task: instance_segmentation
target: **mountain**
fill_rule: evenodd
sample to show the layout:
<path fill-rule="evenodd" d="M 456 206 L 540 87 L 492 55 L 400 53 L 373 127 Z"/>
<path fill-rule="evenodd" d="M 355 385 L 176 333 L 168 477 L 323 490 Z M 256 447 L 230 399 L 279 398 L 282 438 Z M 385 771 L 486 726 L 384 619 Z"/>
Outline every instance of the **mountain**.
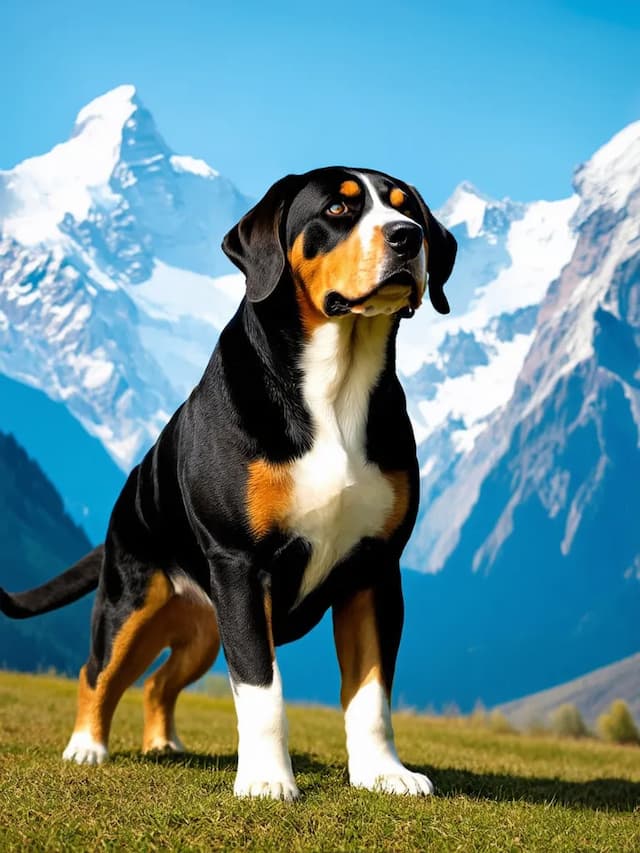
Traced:
<path fill-rule="evenodd" d="M 439 691 L 456 692 L 466 707 L 478 696 L 491 703 L 544 688 L 637 651 L 640 646 L 640 534 L 639 449 L 640 395 L 640 122 L 623 130 L 576 172 L 574 182 L 579 201 L 570 223 L 577 240 L 571 258 L 542 300 L 533 337 L 509 401 L 494 413 L 470 450 L 452 460 L 429 501 L 424 502 L 417 539 L 431 571 L 439 570 L 432 594 L 455 597 L 456 605 L 446 627 L 454 634 L 460 672 L 465 672 L 464 688 L 457 688 L 446 671 L 439 673 Z"/>
<path fill-rule="evenodd" d="M 109 455 L 99 440 L 89 435 L 62 403 L 53 401 L 43 392 L 0 374 L 0 430 L 20 437 L 20 445 L 64 497 L 65 509 L 76 524 L 82 526 L 93 543 L 98 544 L 104 540 L 107 521 L 114 503 L 124 483 L 125 475 Z"/>
<path fill-rule="evenodd" d="M 525 203 L 491 198 L 464 181 L 438 213 L 459 240 L 458 261 L 447 289 L 453 312 L 441 318 L 426 306 L 401 326 L 397 357 L 419 446 L 423 493 L 417 527 L 405 556 L 406 618 L 397 692 L 405 703 L 421 707 L 455 701 L 466 710 L 479 698 L 491 705 L 544 688 L 638 651 L 640 636 L 636 628 L 640 583 L 638 468 L 640 290 L 639 269 L 640 122 L 621 131 L 574 174 L 574 193 L 562 200 Z M 251 202 L 205 162 L 173 154 L 132 86 L 123 86 L 98 98 L 79 112 L 69 141 L 0 175 L 0 373 L 36 396 L 14 411 L 44 413 L 42 394 L 74 419 L 126 473 L 201 375 L 219 331 L 242 295 L 242 277 L 231 273 L 218 246 L 223 233 Z M 51 477 L 77 521 L 88 506 L 92 539 L 104 527 L 116 480 L 89 444 L 79 451 L 78 465 L 97 466 L 92 494 L 82 501 L 87 479 L 69 478 L 60 459 L 71 453 L 62 419 L 50 438 L 27 435 L 27 414 L 11 427 Z M 283 652 L 283 671 L 291 674 L 291 697 L 334 701 L 336 678 L 329 627 L 325 623 L 307 641 Z"/>
<path fill-rule="evenodd" d="M 0 585 L 10 591 L 34 586 L 66 568 L 92 548 L 82 530 L 66 515 L 60 496 L 38 466 L 26 454 L 12 436 L 0 432 L 0 541 L 2 545 L 0 560 Z M 55 667 L 58 671 L 75 675 L 87 656 L 91 598 L 86 598 L 58 612 L 50 613 L 33 620 L 16 621 L 0 618 L 0 667 L 21 670 Z"/>
<path fill-rule="evenodd" d="M 636 654 L 623 660 L 596 670 L 569 682 L 530 696 L 525 697 L 500 706 L 500 710 L 517 726 L 525 726 L 534 721 L 545 721 L 558 705 L 565 703 L 575 704 L 589 726 L 594 726 L 598 716 L 608 709 L 614 700 L 623 699 L 627 703 L 634 718 L 640 721 L 640 654 Z"/>
<path fill-rule="evenodd" d="M 472 451 L 480 435 L 487 430 L 491 417 L 509 401 L 534 336 L 538 309 L 548 287 L 573 254 L 577 237 L 572 221 L 578 202 L 577 195 L 556 202 L 515 203 L 509 200 L 497 201 L 482 195 L 467 182 L 460 185 L 438 215 L 456 236 L 459 246 L 457 262 L 448 288 L 453 313 L 441 318 L 429 313 L 402 325 L 399 343 L 399 361 L 418 443 L 422 477 L 422 515 L 404 559 L 406 565 L 421 571 L 433 572 L 441 568 L 439 532 L 444 524 L 443 539 L 451 529 L 449 508 L 441 512 L 438 499 L 449 483 L 455 466 Z M 465 489 L 455 510 L 464 513 L 473 497 L 473 489 Z"/>
<path fill-rule="evenodd" d="M 231 269 L 218 247 L 224 233 L 249 206 L 249 200 L 203 161 L 172 153 L 132 86 L 122 86 L 91 102 L 79 112 L 69 140 L 0 174 L 0 373 L 41 390 L 64 405 L 91 436 L 98 438 L 118 465 L 125 471 L 137 460 L 194 384 L 241 292 L 236 276 L 219 276 Z"/>

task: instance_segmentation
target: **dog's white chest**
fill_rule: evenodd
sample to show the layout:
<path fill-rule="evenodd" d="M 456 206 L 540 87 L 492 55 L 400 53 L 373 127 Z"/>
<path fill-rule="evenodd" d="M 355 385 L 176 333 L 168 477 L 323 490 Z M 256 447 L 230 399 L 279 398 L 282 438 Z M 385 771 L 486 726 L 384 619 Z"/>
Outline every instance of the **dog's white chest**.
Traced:
<path fill-rule="evenodd" d="M 315 439 L 311 450 L 292 466 L 293 492 L 288 521 L 290 530 L 310 542 L 311 554 L 301 584 L 297 601 L 301 600 L 327 577 L 334 565 L 347 555 L 362 538 L 379 534 L 393 506 L 394 494 L 392 485 L 376 465 L 366 461 L 366 429 L 371 391 L 383 367 L 385 334 L 383 324 L 370 320 L 359 323 L 362 327 L 358 336 L 344 321 L 325 325 L 316 331 L 303 356 L 304 383 L 303 394 L 313 420 Z"/>

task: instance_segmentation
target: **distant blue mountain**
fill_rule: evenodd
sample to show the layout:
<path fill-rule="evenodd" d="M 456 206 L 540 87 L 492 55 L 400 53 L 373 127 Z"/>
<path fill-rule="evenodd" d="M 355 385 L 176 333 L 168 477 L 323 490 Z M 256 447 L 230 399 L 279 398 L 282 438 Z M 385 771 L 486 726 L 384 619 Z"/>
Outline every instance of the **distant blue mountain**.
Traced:
<path fill-rule="evenodd" d="M 107 453 L 100 441 L 90 436 L 62 403 L 53 402 L 42 392 L 0 374 L 0 430 L 15 435 L 30 457 L 34 459 L 59 492 L 67 511 L 78 525 L 82 526 L 95 545 L 103 541 L 113 504 L 125 480 L 124 474 Z"/>
<path fill-rule="evenodd" d="M 61 497 L 39 467 L 13 438 L 0 431 L 0 585 L 9 591 L 18 591 L 35 586 L 65 569 L 90 550 L 91 546 L 85 534 L 65 512 Z M 75 676 L 88 655 L 89 641 L 89 622 L 93 596 L 89 596 L 64 609 L 33 619 L 16 621 L 0 616 L 0 667 L 29 671 L 53 667 L 58 671 Z"/>

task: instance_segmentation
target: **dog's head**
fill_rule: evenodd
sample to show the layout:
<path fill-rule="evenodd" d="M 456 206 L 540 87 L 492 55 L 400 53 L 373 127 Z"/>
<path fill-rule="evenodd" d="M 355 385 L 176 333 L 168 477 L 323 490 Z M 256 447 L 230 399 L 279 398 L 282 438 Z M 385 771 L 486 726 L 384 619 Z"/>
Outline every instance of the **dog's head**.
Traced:
<path fill-rule="evenodd" d="M 443 288 L 452 271 L 457 245 L 454 237 L 434 217 L 417 190 L 401 181 L 377 171 L 331 167 L 297 175 L 290 175 L 277 182 L 225 237 L 222 246 L 226 254 L 246 275 L 247 297 L 252 303 L 266 300 L 286 277 L 293 283 L 306 326 L 313 326 L 331 317 L 353 314 L 368 316 L 399 313 L 409 317 L 418 306 L 427 287 L 432 305 L 439 313 L 448 313 L 449 307 Z"/>

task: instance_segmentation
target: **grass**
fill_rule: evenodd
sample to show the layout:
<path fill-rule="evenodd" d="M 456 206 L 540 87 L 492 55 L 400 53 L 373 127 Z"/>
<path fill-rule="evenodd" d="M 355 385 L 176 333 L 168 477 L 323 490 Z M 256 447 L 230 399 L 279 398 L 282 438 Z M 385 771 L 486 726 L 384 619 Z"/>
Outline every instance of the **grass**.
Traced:
<path fill-rule="evenodd" d="M 60 756 L 73 723 L 75 683 L 57 678 L 0 673 L 0 850 L 166 850 L 350 850 L 411 851 L 605 851 L 640 851 L 640 749 L 599 743 L 493 733 L 463 720 L 447 720 L 400 714 L 395 717 L 399 752 L 413 769 L 426 771 L 438 787 L 435 797 L 419 800 L 355 790 L 348 788 L 341 715 L 334 710 L 294 706 L 289 709 L 290 735 L 294 769 L 304 797 L 295 804 L 238 800 L 231 795 L 235 762 L 235 720 L 230 699 L 184 694 L 178 707 L 178 729 L 193 752 L 181 757 L 143 757 L 139 751 L 142 719 L 141 696 L 135 689 L 125 696 L 117 713 L 111 742 L 112 762 L 95 769 L 61 763 Z"/>

